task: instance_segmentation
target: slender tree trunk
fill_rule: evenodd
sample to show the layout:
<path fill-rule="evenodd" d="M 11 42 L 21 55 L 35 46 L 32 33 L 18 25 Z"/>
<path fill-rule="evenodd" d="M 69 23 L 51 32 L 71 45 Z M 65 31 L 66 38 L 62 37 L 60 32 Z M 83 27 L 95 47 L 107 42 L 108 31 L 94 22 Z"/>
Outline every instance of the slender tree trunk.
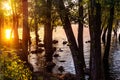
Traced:
<path fill-rule="evenodd" d="M 0 46 L 1 44 L 1 40 L 2 36 L 1 38 L 2 34 L 1 32 L 2 28 L 1 30 L 1 23 L 2 25 L 1 21 L 1 17 L 0 19 Z"/>
<path fill-rule="evenodd" d="M 23 28 L 22 41 L 23 52 L 24 56 L 23 54 L 23 60 L 27 62 L 28 60 L 28 42 L 30 37 L 29 33 L 28 20 L 28 0 L 22 0 L 23 14 Z"/>
<path fill-rule="evenodd" d="M 17 18 L 17 14 L 16 16 L 14 12 L 13 15 L 13 26 L 14 38 L 14 44 L 17 49 L 18 47 L 19 40 L 18 33 L 18 27 L 17 23 L 18 19 Z"/>
<path fill-rule="evenodd" d="M 81 74 L 84 79 L 84 69 L 82 69 L 86 67 L 85 64 L 84 56 L 83 47 L 83 7 L 80 3 L 82 3 L 82 0 L 79 0 L 78 4 L 79 3 L 79 21 L 78 34 L 78 41 L 79 53 L 80 53 L 79 56 L 81 58 L 79 58 L 81 62 L 82 66 L 80 67 L 81 69 Z"/>
<path fill-rule="evenodd" d="M 12 2 L 12 7 L 13 17 L 12 15 L 13 23 L 13 28 L 14 38 L 13 42 L 14 40 L 14 44 L 13 44 L 17 49 L 19 47 L 18 43 L 19 45 L 19 41 L 18 30 L 18 24 L 17 26 L 18 21 L 18 17 L 16 11 L 16 3 L 14 2 Z"/>
<path fill-rule="evenodd" d="M 110 9 L 110 16 L 108 20 L 108 29 L 107 38 L 107 42 L 105 48 L 103 60 L 104 64 L 104 65 L 105 79 L 108 80 L 108 75 L 109 69 L 108 71 L 109 67 L 109 54 L 111 41 L 111 36 L 113 23 L 114 15 L 114 5 L 112 5 Z"/>
<path fill-rule="evenodd" d="M 52 39 L 52 32 L 51 19 L 51 10 L 52 4 L 52 0 L 47 0 L 47 8 L 46 17 L 46 21 L 44 29 L 44 38 L 45 52 L 46 65 L 47 67 L 46 68 L 47 72 L 52 72 L 52 65 L 49 66 L 50 62 L 51 64 L 53 59 L 52 55 L 53 57 L 53 52 Z"/>
<path fill-rule="evenodd" d="M 75 80 L 84 80 L 84 76 L 82 75 L 85 75 L 81 72 L 83 72 L 83 65 L 81 61 L 83 61 L 81 60 L 80 62 L 80 59 L 82 59 L 84 58 L 80 58 L 84 56 L 80 56 L 79 48 L 78 47 L 76 42 L 75 37 L 72 30 L 69 18 L 67 13 L 65 9 L 65 4 L 64 6 L 63 0 L 55 0 L 55 3 L 57 4 L 55 4 L 57 8 L 59 14 L 63 25 L 64 30 L 66 34 L 68 41 L 71 45 L 69 46 L 72 54 L 75 67 L 76 75 L 77 79 Z"/>
<path fill-rule="evenodd" d="M 3 20 L 3 16 L 1 12 L 0 14 L 0 44 L 1 46 L 2 36 L 2 32 Z"/>
<path fill-rule="evenodd" d="M 100 3 L 96 3 L 96 10 L 95 23 L 94 31 L 95 33 L 95 55 L 96 61 L 95 59 L 96 63 L 96 71 L 97 75 L 96 73 L 97 79 L 98 80 L 104 80 L 103 67 L 102 63 L 101 50 L 101 4 Z M 93 62 L 93 64 L 94 64 L 94 63 Z M 93 75 L 94 77 L 94 74 Z M 95 78 L 95 80 L 96 80 L 96 79 Z"/>
<path fill-rule="evenodd" d="M 103 75 L 102 61 L 101 58 L 102 60 L 101 55 L 101 37 L 100 39 L 101 31 L 101 7 L 100 3 L 96 3 L 95 0 L 91 0 L 90 4 L 91 6 L 90 5 L 89 16 L 89 21 L 90 35 L 91 40 L 90 49 L 90 79 L 93 80 L 104 80 Z"/>
<path fill-rule="evenodd" d="M 34 13 L 35 21 L 35 30 L 36 42 L 36 53 L 38 49 L 38 39 L 39 41 L 38 29 L 37 16 L 36 17 L 37 13 L 36 14 L 37 10 L 37 0 L 35 0 L 35 13 L 34 11 L 35 15 Z"/>

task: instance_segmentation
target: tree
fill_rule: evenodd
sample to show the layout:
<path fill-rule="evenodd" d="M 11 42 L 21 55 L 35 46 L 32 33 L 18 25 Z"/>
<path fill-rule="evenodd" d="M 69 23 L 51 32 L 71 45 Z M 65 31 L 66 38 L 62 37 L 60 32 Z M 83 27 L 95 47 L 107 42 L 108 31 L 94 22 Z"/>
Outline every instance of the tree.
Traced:
<path fill-rule="evenodd" d="M 84 59 L 82 57 L 84 56 L 80 56 L 79 49 L 76 42 L 74 35 L 72 30 L 70 21 L 68 16 L 68 12 L 66 12 L 66 10 L 65 6 L 63 2 L 63 0 L 54 0 L 56 8 L 57 8 L 58 12 L 58 13 L 60 16 L 63 26 L 65 32 L 69 43 L 70 43 L 70 47 L 69 45 L 71 51 L 74 63 L 75 67 L 76 74 L 77 80 L 84 80 L 84 76 L 82 75 L 83 69 L 83 65 L 81 61 L 83 60 L 80 61 L 80 59 Z"/>
<path fill-rule="evenodd" d="M 36 14 L 37 16 L 37 0 L 35 0 L 35 6 L 34 17 L 34 21 L 35 29 L 36 41 L 36 53 L 38 49 L 38 42 L 39 38 L 38 31 L 38 22 Z"/>
<path fill-rule="evenodd" d="M 17 5 L 15 1 L 13 1 L 12 4 L 12 11 L 13 15 L 12 13 L 13 26 L 14 39 L 14 43 L 15 41 L 14 46 L 16 46 L 17 49 L 19 47 L 18 43 L 19 45 L 19 41 L 18 30 L 18 22 L 19 24 L 18 19 L 18 14 L 16 10 L 18 9 L 16 9 L 16 5 Z"/>
<path fill-rule="evenodd" d="M 1 46 L 2 36 L 2 27 L 4 19 L 4 17 L 1 9 L 0 12 L 0 44 Z"/>
<path fill-rule="evenodd" d="M 78 31 L 78 42 L 79 54 L 79 58 L 80 56 L 79 60 L 81 61 L 82 66 L 80 67 L 81 69 L 81 74 L 83 78 L 84 76 L 84 68 L 86 67 L 85 64 L 84 58 L 83 45 L 83 5 L 81 4 L 82 2 L 82 0 L 79 0 L 78 2 L 79 6 L 79 10 L 78 8 L 79 13 L 78 24 L 79 22 Z"/>
<path fill-rule="evenodd" d="M 102 62 L 101 58 L 102 60 L 101 55 L 101 37 L 100 39 L 101 35 L 101 5 L 98 1 L 97 3 L 96 0 L 90 0 L 90 4 L 89 15 L 89 24 L 90 36 L 91 40 L 90 49 L 90 79 L 93 80 L 104 80 L 103 75 L 102 64 L 101 60 Z"/>
<path fill-rule="evenodd" d="M 109 50 L 110 51 L 111 37 L 112 29 L 114 17 L 114 0 L 113 2 L 110 6 L 110 13 L 108 21 L 108 26 L 107 24 L 108 27 L 107 40 L 105 47 L 104 55 L 103 59 L 104 65 L 105 75 L 106 73 L 105 78 L 107 80 L 108 78 L 107 73 L 108 75 L 109 62 L 109 52 L 110 54 Z"/>
<path fill-rule="evenodd" d="M 106 42 L 106 37 L 107 27 L 102 31 L 104 31 L 102 35 L 102 41 L 105 46 Z"/>
<path fill-rule="evenodd" d="M 30 37 L 29 29 L 28 24 L 28 0 L 22 0 L 23 16 L 23 29 L 22 40 L 23 54 L 22 58 L 23 57 L 22 59 L 27 62 L 28 62 L 28 44 Z"/>
<path fill-rule="evenodd" d="M 51 67 L 48 65 L 52 62 L 53 58 L 52 60 L 53 52 L 52 39 L 52 31 L 53 29 L 51 25 L 51 12 L 52 4 L 52 0 L 47 0 L 46 5 L 46 15 L 45 20 L 44 33 L 44 43 L 45 47 L 44 45 L 45 51 L 45 56 L 46 64 L 46 68 L 47 72 L 52 72 L 52 67 Z"/>

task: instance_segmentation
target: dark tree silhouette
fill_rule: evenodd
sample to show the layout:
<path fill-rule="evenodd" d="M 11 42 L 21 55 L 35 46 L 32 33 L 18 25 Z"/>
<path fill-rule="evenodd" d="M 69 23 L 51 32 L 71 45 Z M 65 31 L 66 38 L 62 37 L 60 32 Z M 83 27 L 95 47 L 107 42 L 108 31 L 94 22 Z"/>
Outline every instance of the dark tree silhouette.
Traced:
<path fill-rule="evenodd" d="M 38 33 L 38 22 L 36 14 L 37 16 L 37 0 L 35 0 L 35 10 L 34 15 L 34 19 L 35 23 L 34 21 L 35 30 L 36 42 L 36 53 L 38 49 L 39 36 Z"/>
<path fill-rule="evenodd" d="M 52 0 L 47 0 L 46 3 L 47 3 L 46 6 L 46 14 L 44 15 L 46 15 L 45 19 L 44 32 L 44 40 L 45 54 L 46 64 L 46 68 L 47 72 L 52 72 L 53 65 L 51 64 L 53 59 L 52 56 L 53 56 L 53 52 L 52 39 L 52 32 L 51 19 L 51 10 L 52 4 Z M 48 68 L 49 68 L 49 69 L 48 70 Z"/>
<path fill-rule="evenodd" d="M 65 32 L 69 43 L 70 43 L 70 47 L 69 45 L 71 51 L 74 63 L 75 67 L 76 74 L 77 80 L 84 80 L 83 71 L 83 63 L 81 62 L 82 60 L 80 62 L 80 59 L 83 59 L 83 56 L 80 55 L 82 54 L 78 51 L 80 51 L 78 47 L 76 42 L 75 37 L 72 30 L 70 21 L 68 16 L 68 12 L 66 12 L 66 10 L 65 6 L 63 2 L 63 0 L 54 0 L 55 4 L 61 19 L 63 26 Z"/>
<path fill-rule="evenodd" d="M 89 24 L 90 36 L 91 40 L 90 49 L 90 79 L 93 80 L 104 80 L 103 77 L 102 63 L 101 52 L 101 5 L 100 3 L 96 3 L 96 1 L 94 0 L 90 0 L 90 4 L 89 17 Z"/>
<path fill-rule="evenodd" d="M 80 60 L 82 65 L 80 66 L 81 70 L 81 77 L 85 78 L 84 77 L 84 69 L 82 69 L 86 67 L 85 64 L 84 56 L 83 47 L 83 6 L 81 5 L 82 1 L 83 0 L 79 0 L 78 2 L 79 6 L 79 11 L 78 9 L 79 14 L 79 18 L 78 21 L 79 19 L 78 24 L 79 22 L 78 31 L 78 42 L 79 54 L 80 52 L 79 57 L 80 57 L 79 60 Z"/>
<path fill-rule="evenodd" d="M 23 14 L 23 30 L 22 41 L 23 55 L 24 56 L 22 56 L 24 61 L 28 62 L 28 44 L 30 37 L 29 29 L 28 24 L 28 0 L 22 0 Z"/>
<path fill-rule="evenodd" d="M 111 40 L 112 28 L 114 16 L 114 1 L 112 5 L 111 3 L 110 12 L 110 13 L 108 21 L 108 26 L 107 24 L 108 27 L 107 40 L 105 47 L 104 55 L 103 60 L 104 64 L 104 68 L 105 72 L 104 70 L 105 74 L 105 79 L 107 80 L 108 78 L 108 74 L 109 70 L 108 72 L 109 64 L 109 58 L 110 48 Z"/>

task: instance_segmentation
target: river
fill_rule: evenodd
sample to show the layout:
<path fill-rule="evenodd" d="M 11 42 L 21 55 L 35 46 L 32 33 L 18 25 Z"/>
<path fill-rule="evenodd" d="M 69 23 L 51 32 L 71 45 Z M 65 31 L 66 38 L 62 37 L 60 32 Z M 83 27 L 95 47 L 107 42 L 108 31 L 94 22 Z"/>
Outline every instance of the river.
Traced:
<path fill-rule="evenodd" d="M 57 64 L 56 65 L 54 69 L 53 68 L 53 73 L 60 73 L 60 70 L 59 72 L 58 67 L 63 66 L 65 70 L 64 74 L 65 73 L 68 73 L 69 72 L 73 74 L 75 74 L 75 72 L 73 60 L 71 54 L 71 50 L 70 52 L 69 46 L 61 44 L 64 42 L 62 41 L 67 41 L 67 39 L 65 33 L 63 29 L 63 27 L 58 26 L 57 28 L 53 30 L 53 40 L 58 40 L 58 43 L 54 45 L 57 49 L 55 53 L 53 54 L 59 54 L 60 57 L 53 57 L 53 62 Z M 115 44 L 118 46 L 113 45 L 112 48 L 115 48 L 111 51 L 110 58 L 110 75 L 113 79 L 111 80 L 120 80 L 120 57 L 119 59 L 120 55 L 120 46 L 119 44 Z M 39 71 L 44 64 L 44 58 L 43 55 L 39 54 L 41 55 L 37 54 L 30 54 L 30 55 L 29 59 L 31 64 L 33 65 L 34 69 L 34 71 Z M 90 40 L 89 33 L 88 27 L 87 29 L 85 26 L 84 31 L 83 37 L 84 39 L 84 55 L 85 59 L 86 67 L 89 68 L 89 58 L 90 52 L 89 54 L 90 48 L 90 44 L 85 42 L 89 40 Z M 45 28 L 41 27 L 38 33 L 39 33 L 40 39 L 43 39 L 44 31 L 43 33 L 44 29 Z M 76 38 L 77 40 L 77 25 L 72 25 L 73 31 Z M 33 31 L 32 33 L 31 31 L 31 35 L 33 36 L 31 36 L 33 41 L 34 41 L 35 36 Z M 31 48 L 34 49 L 34 47 Z M 41 53 L 44 54 L 44 53 L 45 52 Z M 43 62 L 41 62 L 42 60 Z M 33 44 L 34 46 L 34 43 Z"/>

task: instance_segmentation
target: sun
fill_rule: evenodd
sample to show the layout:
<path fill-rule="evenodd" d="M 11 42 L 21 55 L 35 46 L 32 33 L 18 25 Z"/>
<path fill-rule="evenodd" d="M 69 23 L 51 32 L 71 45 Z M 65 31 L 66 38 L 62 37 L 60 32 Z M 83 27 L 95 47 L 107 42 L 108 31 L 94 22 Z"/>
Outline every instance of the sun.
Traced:
<path fill-rule="evenodd" d="M 10 16 L 12 13 L 12 7 L 10 6 L 10 2 L 8 1 L 6 1 L 2 3 L 2 9 L 4 10 L 4 14 L 7 16 Z"/>
<path fill-rule="evenodd" d="M 11 5 L 10 7 L 9 2 L 8 4 L 7 2 L 3 4 L 3 8 L 7 10 L 11 10 Z"/>
<path fill-rule="evenodd" d="M 6 39 L 10 39 L 11 37 L 11 29 L 6 29 L 5 32 Z"/>

